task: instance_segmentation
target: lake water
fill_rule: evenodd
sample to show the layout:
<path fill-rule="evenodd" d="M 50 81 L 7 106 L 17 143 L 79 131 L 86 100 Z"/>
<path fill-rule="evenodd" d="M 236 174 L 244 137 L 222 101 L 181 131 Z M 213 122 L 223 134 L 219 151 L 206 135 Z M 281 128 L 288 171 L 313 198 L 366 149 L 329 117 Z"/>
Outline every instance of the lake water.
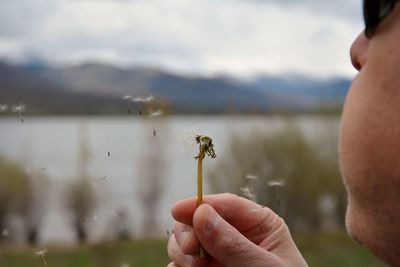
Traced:
<path fill-rule="evenodd" d="M 182 143 L 182 136 L 194 129 L 213 138 L 217 155 L 216 160 L 205 160 L 205 170 L 213 168 L 224 155 L 225 148 L 229 142 L 230 134 L 243 135 L 255 131 L 268 135 L 284 126 L 286 121 L 280 116 L 213 116 L 209 117 L 193 116 L 174 116 L 154 120 L 135 117 L 26 117 L 23 124 L 17 117 L 0 117 L 0 154 L 19 162 L 28 173 L 41 172 L 49 178 L 47 193 L 47 212 L 44 217 L 41 241 L 45 243 L 72 242 L 74 238 L 69 217 L 62 205 L 62 193 L 67 182 L 76 180 L 79 175 L 79 165 L 82 158 L 79 153 L 81 140 L 85 140 L 88 152 L 87 172 L 101 199 L 90 224 L 90 240 L 102 239 L 109 232 L 112 222 L 112 216 L 121 208 L 129 213 L 129 226 L 134 236 L 141 236 L 142 219 L 145 212 L 137 195 L 146 181 L 140 178 L 151 168 L 157 168 L 146 161 L 149 149 L 158 148 L 163 154 L 165 166 L 162 173 L 162 191 L 158 214 L 159 235 L 166 235 L 166 231 L 172 227 L 173 222 L 170 216 L 170 207 L 176 200 L 196 195 L 196 162 L 193 158 L 196 154 L 197 146 L 190 150 L 186 149 Z M 310 140 L 328 127 L 335 132 L 339 126 L 339 119 L 335 117 L 309 116 L 298 116 L 293 120 Z"/>

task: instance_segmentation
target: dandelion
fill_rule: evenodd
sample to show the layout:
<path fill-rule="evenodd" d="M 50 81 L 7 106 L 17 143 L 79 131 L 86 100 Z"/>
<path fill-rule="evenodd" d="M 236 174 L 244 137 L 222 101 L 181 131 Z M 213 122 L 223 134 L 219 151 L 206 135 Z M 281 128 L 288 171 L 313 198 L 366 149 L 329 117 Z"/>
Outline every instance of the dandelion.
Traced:
<path fill-rule="evenodd" d="M 199 144 L 199 151 L 198 155 L 194 158 L 198 161 L 198 171 L 197 173 L 198 177 L 197 181 L 198 189 L 198 193 L 197 206 L 201 205 L 203 201 L 202 172 L 202 162 L 206 155 L 213 159 L 217 157 L 214 150 L 214 146 L 212 140 L 209 136 L 201 135 L 196 135 L 195 138 L 196 143 Z M 200 257 L 202 258 L 205 256 L 205 252 L 203 247 L 201 247 L 200 250 Z"/>
<path fill-rule="evenodd" d="M 43 261 L 45 266 L 47 267 L 47 263 L 45 259 L 45 257 L 48 251 L 46 250 L 48 249 L 45 249 L 37 251 L 36 250 L 35 254 L 37 257 L 41 257 Z"/>
<path fill-rule="evenodd" d="M 4 104 L 0 104 L 0 112 L 4 112 L 8 111 L 8 105 Z"/>
<path fill-rule="evenodd" d="M 277 211 L 279 214 L 280 206 L 280 195 L 279 188 L 284 187 L 285 183 L 284 180 L 280 179 L 282 180 L 273 180 L 267 183 L 271 187 L 275 187 L 276 198 L 277 202 Z"/>
<path fill-rule="evenodd" d="M 162 115 L 163 115 L 163 111 L 159 109 L 160 110 L 157 110 L 153 112 L 152 111 L 149 115 L 150 118 L 154 118 L 159 117 Z"/>

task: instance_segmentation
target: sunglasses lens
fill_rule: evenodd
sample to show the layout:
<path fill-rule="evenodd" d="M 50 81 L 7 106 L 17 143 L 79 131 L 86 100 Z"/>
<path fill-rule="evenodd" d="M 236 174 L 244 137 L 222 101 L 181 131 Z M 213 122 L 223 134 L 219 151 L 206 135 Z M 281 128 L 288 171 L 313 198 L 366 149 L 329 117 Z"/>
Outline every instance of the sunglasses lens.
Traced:
<path fill-rule="evenodd" d="M 386 15 L 388 15 L 392 10 L 396 1 L 397 0 L 364 0 L 364 15 L 365 25 L 366 27 L 365 32 L 367 37 L 371 37 L 376 28 Z"/>

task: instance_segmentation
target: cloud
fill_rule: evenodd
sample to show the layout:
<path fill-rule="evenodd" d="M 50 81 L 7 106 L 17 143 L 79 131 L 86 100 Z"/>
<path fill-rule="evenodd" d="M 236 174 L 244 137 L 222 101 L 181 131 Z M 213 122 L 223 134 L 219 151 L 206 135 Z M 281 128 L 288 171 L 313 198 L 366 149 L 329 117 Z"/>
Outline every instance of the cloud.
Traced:
<path fill-rule="evenodd" d="M 362 1 L 358 0 L 333 0 L 335 1 L 327 0 L 238 0 L 241 1 L 252 1 L 260 3 L 258 4 L 263 4 L 273 3 L 280 6 L 287 8 L 298 8 L 308 10 L 313 13 L 321 13 L 326 14 L 340 18 L 344 19 L 353 20 L 359 20 L 362 15 L 361 11 L 361 7 Z"/>
<path fill-rule="evenodd" d="M 0 1 L 0 57 L 7 57 L 16 60 L 22 60 L 29 55 L 34 55 L 55 63 L 73 63 L 89 60 L 98 60 L 126 66 L 134 64 L 155 65 L 181 72 L 208 74 L 220 72 L 239 75 L 250 75 L 263 72 L 277 73 L 290 71 L 322 75 L 353 74 L 348 58 L 348 50 L 352 40 L 362 27 L 360 18 L 357 22 L 347 19 L 342 19 L 330 13 L 313 11 L 310 7 L 319 1 L 307 0 L 301 5 L 291 0 L 270 1 L 240 0 L 116 0 L 21 0 L 19 1 Z M 319 10 L 329 9 L 330 2 L 320 0 L 329 6 L 321 6 Z"/>

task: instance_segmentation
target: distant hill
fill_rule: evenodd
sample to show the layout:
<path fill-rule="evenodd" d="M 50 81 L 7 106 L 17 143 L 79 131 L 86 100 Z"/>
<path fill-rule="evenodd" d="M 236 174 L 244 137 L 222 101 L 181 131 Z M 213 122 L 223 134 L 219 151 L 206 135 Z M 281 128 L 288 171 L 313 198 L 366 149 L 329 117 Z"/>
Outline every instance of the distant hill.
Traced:
<path fill-rule="evenodd" d="M 173 113 L 264 113 L 274 111 L 285 111 L 308 112 L 323 108 L 331 109 L 341 106 L 351 81 L 341 78 L 334 78 L 324 80 L 301 76 L 270 76 L 266 75 L 257 77 L 251 81 L 245 81 L 232 77 L 191 77 L 179 75 L 156 69 L 136 67 L 125 69 L 109 65 L 94 63 L 88 63 L 72 67 L 56 68 L 42 64 L 16 65 L 0 62 L 0 103 L 12 104 L 23 102 L 29 107 L 29 113 L 38 114 L 117 114 L 126 113 L 129 108 L 133 111 L 140 108 L 121 99 L 124 95 L 141 96 L 153 95 L 156 100 L 155 105 L 161 106 Z"/>

